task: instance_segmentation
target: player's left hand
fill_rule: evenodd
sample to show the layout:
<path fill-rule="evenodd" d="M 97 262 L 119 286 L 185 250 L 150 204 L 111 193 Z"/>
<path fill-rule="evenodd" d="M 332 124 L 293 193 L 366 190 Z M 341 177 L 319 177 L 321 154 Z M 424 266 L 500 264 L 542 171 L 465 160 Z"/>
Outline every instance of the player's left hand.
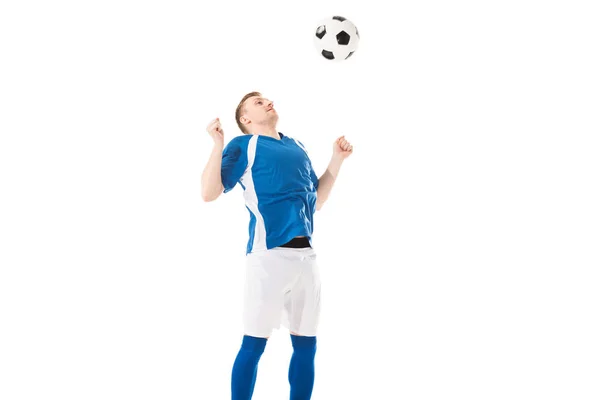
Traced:
<path fill-rule="evenodd" d="M 334 142 L 333 149 L 334 155 L 339 156 L 343 159 L 345 159 L 352 154 L 353 150 L 353 146 L 345 139 L 345 136 L 341 136 Z"/>

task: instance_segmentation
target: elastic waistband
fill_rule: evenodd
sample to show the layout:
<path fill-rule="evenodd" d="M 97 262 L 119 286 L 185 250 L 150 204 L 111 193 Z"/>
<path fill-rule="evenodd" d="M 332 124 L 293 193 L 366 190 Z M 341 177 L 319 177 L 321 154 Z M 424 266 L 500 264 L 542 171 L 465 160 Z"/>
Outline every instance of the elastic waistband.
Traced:
<path fill-rule="evenodd" d="M 297 237 L 299 238 L 294 238 L 288 242 L 278 247 L 295 248 L 304 248 L 311 247 L 309 239 L 306 237 Z"/>

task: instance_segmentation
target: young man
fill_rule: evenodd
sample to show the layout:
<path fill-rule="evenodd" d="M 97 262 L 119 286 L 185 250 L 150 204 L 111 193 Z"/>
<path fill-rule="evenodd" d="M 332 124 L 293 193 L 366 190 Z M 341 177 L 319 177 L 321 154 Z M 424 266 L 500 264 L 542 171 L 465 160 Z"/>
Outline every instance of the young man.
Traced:
<path fill-rule="evenodd" d="M 281 323 L 289 329 L 293 350 L 289 368 L 290 400 L 309 400 L 312 394 L 314 379 L 314 359 L 316 351 L 316 333 L 320 310 L 320 283 L 315 251 L 312 247 L 313 214 L 322 207 L 329 195 L 343 162 L 353 151 L 352 145 L 341 135 L 334 143 L 332 157 L 324 174 L 318 179 L 302 143 L 277 131 L 278 115 L 271 102 L 258 92 L 251 92 L 242 98 L 235 112 L 236 123 L 244 134 L 233 138 L 224 149 L 224 133 L 218 118 L 209 123 L 207 130 L 214 141 L 213 150 L 202 175 L 202 196 L 204 201 L 213 201 L 239 184 L 242 188 L 247 208 L 250 212 L 249 235 L 246 251 L 246 273 L 243 315 L 244 331 L 241 347 L 233 365 L 231 381 L 232 400 L 250 400 L 254 389 L 258 364 L 272 330 L 279 328 Z"/>

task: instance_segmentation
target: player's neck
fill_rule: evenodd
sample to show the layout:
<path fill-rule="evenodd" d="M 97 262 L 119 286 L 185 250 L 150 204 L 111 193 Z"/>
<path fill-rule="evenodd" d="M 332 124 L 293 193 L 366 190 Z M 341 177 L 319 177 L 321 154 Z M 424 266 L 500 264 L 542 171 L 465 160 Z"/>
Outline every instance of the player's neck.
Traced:
<path fill-rule="evenodd" d="M 279 134 L 275 126 L 257 126 L 252 130 L 252 134 L 255 134 L 267 136 L 277 139 L 281 139 L 280 138 Z"/>

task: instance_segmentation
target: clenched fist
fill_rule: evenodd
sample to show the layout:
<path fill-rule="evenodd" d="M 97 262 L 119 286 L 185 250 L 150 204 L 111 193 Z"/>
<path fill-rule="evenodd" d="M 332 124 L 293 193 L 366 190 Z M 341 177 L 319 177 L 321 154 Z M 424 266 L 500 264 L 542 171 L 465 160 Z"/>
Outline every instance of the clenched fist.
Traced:
<path fill-rule="evenodd" d="M 345 136 L 340 136 L 334 143 L 333 147 L 334 155 L 339 156 L 343 159 L 347 158 L 348 156 L 352 154 L 353 150 L 353 146 L 345 139 Z"/>
<path fill-rule="evenodd" d="M 223 145 L 224 141 L 224 134 L 219 118 L 216 118 L 209 123 L 207 127 L 207 131 L 210 135 L 216 144 L 221 145 Z"/>

